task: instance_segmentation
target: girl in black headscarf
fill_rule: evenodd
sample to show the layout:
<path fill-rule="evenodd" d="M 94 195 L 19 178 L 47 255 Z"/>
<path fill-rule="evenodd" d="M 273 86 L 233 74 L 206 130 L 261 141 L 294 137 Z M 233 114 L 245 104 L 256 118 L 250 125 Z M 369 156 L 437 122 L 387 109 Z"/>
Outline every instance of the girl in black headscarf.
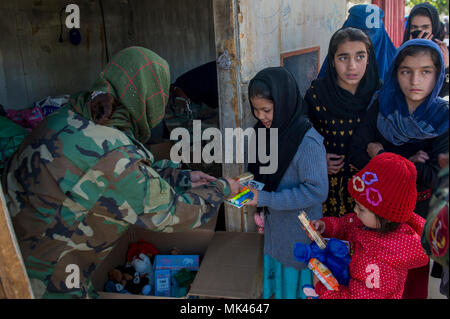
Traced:
<path fill-rule="evenodd" d="M 331 38 L 327 59 L 327 70 L 325 76 L 312 82 L 311 86 L 306 93 L 305 99 L 309 107 L 309 117 L 317 131 L 324 137 L 329 181 L 329 191 L 327 200 L 323 205 L 323 212 L 325 216 L 339 216 L 349 212 L 353 212 L 354 206 L 354 201 L 348 193 L 346 186 L 353 173 L 347 160 L 350 142 L 356 127 L 361 121 L 375 91 L 380 87 L 380 83 L 374 50 L 370 38 L 361 30 L 349 27 L 338 30 Z"/>
<path fill-rule="evenodd" d="M 449 50 L 444 41 L 442 41 L 445 36 L 445 29 L 440 21 L 438 11 L 434 6 L 427 2 L 425 2 L 414 6 L 409 15 L 404 35 L 403 43 L 414 38 L 422 38 L 434 41 L 438 44 L 443 54 L 445 71 L 445 80 L 441 90 L 439 96 L 443 98 L 449 95 Z"/>
<path fill-rule="evenodd" d="M 296 261 L 293 254 L 295 243 L 310 243 L 298 218 L 299 211 L 304 210 L 312 220 L 322 216 L 321 206 L 328 192 L 328 183 L 326 171 L 325 150 L 322 137 L 312 126 L 306 115 L 305 104 L 294 78 L 284 67 L 262 69 L 249 83 L 249 99 L 252 112 L 259 122 L 255 125 L 257 146 L 261 147 L 273 145 L 277 147 L 277 156 L 274 148 L 269 150 L 271 161 L 277 161 L 277 169 L 269 174 L 262 172 L 266 165 L 259 161 L 249 164 L 249 171 L 254 174 L 256 180 L 265 183 L 263 191 L 252 190 L 255 197 L 245 205 L 265 208 L 264 225 L 264 277 L 263 298 L 302 298 L 313 297 L 312 278 L 311 271 L 302 263 Z M 274 129 L 278 129 L 277 143 L 270 143 L 269 135 L 274 134 Z"/>

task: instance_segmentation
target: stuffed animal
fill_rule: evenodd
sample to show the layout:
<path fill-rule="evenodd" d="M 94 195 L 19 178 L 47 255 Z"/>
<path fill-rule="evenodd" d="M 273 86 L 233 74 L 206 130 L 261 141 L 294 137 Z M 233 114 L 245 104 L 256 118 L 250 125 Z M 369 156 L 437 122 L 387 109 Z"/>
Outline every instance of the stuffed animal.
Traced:
<path fill-rule="evenodd" d="M 124 274 L 118 269 L 113 269 L 108 272 L 108 279 L 109 279 L 105 285 L 105 291 L 107 292 L 118 293 L 131 294 L 124 287 L 128 284 L 127 283 L 131 278 L 128 274 Z"/>
<path fill-rule="evenodd" d="M 140 239 L 135 243 L 130 243 L 128 249 L 126 259 L 127 257 L 127 262 L 132 262 L 135 257 L 141 255 L 139 254 L 144 254 L 151 258 L 160 252 L 151 244 L 141 239 Z"/>
<path fill-rule="evenodd" d="M 148 280 L 148 284 L 150 287 L 150 289 L 147 294 L 149 294 L 151 290 L 151 287 L 155 286 L 154 285 L 154 276 L 153 267 L 149 257 L 146 254 L 142 253 L 138 255 L 140 256 L 135 256 L 132 261 L 131 264 L 134 268 L 141 278 L 147 278 Z"/>
<path fill-rule="evenodd" d="M 108 273 L 108 277 L 109 279 L 105 286 L 105 291 L 109 292 L 131 294 L 138 294 L 149 295 L 151 291 L 151 287 L 149 278 L 140 274 L 132 265 L 128 265 L 123 267 L 119 267 L 111 270 Z"/>
<path fill-rule="evenodd" d="M 264 213 L 263 211 L 261 212 L 255 212 L 254 217 L 255 224 L 258 226 L 258 233 L 263 234 L 264 234 Z"/>

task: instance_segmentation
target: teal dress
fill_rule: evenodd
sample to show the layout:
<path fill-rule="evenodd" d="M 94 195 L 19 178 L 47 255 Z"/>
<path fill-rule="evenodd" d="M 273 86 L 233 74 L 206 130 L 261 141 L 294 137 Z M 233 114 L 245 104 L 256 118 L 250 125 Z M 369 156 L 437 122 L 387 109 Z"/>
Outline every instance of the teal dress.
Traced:
<path fill-rule="evenodd" d="M 310 220 L 320 219 L 322 215 L 322 204 L 326 199 L 328 192 L 328 183 L 325 150 L 323 143 L 323 138 L 314 128 L 310 128 L 305 135 L 294 157 L 281 180 L 276 192 L 260 191 L 258 198 L 258 207 L 265 207 L 264 230 L 264 271 L 263 298 L 290 299 L 304 299 L 317 297 L 312 284 L 312 274 L 305 264 L 295 260 L 293 250 L 296 243 L 311 243 L 298 219 L 298 215 L 301 210 L 305 210 Z"/>

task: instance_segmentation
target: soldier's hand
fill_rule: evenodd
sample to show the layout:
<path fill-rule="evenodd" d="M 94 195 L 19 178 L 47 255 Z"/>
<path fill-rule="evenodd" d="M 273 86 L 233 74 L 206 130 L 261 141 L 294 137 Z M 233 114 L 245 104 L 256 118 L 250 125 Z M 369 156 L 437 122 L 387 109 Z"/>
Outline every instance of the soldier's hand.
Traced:
<path fill-rule="evenodd" d="M 223 177 L 228 181 L 231 191 L 231 192 L 228 198 L 231 198 L 237 195 L 242 187 L 237 181 L 233 179 L 228 177 Z"/>
<path fill-rule="evenodd" d="M 190 174 L 191 183 L 191 187 L 194 188 L 199 186 L 204 185 L 210 182 L 212 182 L 216 180 L 216 178 L 205 173 L 201 171 L 192 171 Z"/>

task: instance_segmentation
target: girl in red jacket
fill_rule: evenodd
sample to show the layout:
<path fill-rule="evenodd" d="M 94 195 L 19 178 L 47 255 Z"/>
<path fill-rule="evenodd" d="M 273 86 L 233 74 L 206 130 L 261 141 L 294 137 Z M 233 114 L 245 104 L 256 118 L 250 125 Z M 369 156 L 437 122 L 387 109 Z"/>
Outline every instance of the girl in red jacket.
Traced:
<path fill-rule="evenodd" d="M 340 286 L 339 291 L 329 290 L 314 276 L 314 283 L 316 292 L 321 298 L 332 299 L 401 299 L 409 269 L 421 267 L 428 263 L 428 258 L 421 246 L 420 238 L 425 220 L 413 212 L 416 202 L 417 195 L 416 184 L 417 173 L 414 164 L 408 160 L 396 154 L 385 152 L 375 157 L 348 182 L 348 189 L 351 195 L 356 200 L 355 212 L 339 218 L 333 217 L 323 218 L 312 222 L 316 229 L 325 237 L 342 239 L 350 242 L 352 254 L 349 269 L 351 278 L 348 286 Z"/>

